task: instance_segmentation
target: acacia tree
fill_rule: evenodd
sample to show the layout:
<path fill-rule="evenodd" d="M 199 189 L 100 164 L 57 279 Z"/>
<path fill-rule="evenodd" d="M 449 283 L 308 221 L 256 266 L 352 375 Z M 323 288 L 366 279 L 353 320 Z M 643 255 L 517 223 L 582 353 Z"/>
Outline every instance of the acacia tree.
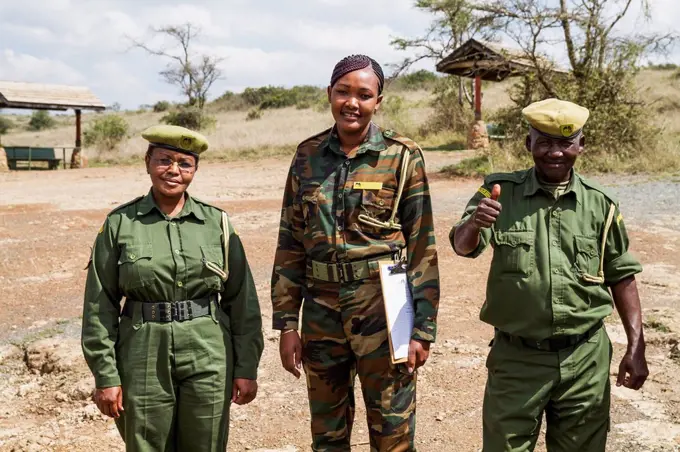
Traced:
<path fill-rule="evenodd" d="M 138 40 L 132 40 L 132 47 L 141 49 L 152 55 L 166 58 L 170 60 L 165 69 L 159 73 L 167 83 L 179 87 L 182 93 L 187 99 L 187 104 L 202 109 L 207 101 L 207 95 L 214 82 L 221 78 L 223 74 L 219 66 L 223 59 L 208 55 L 194 55 L 193 50 L 194 40 L 200 36 L 200 28 L 189 23 L 177 26 L 167 26 L 152 29 L 154 35 L 169 38 L 177 46 L 173 51 L 165 48 L 156 48 Z"/>
<path fill-rule="evenodd" d="M 623 32 L 620 27 L 623 19 L 639 6 L 644 20 L 650 17 L 650 0 L 430 0 L 416 3 L 416 7 L 424 7 L 437 15 L 427 36 L 435 36 L 442 42 L 461 42 L 455 37 L 465 35 L 492 41 L 512 42 L 530 68 L 511 89 L 511 98 L 515 104 L 512 108 L 502 111 L 498 119 L 507 126 L 510 135 L 523 133 L 520 110 L 531 102 L 548 97 L 555 97 L 573 101 L 588 107 L 592 113 L 589 128 L 590 144 L 603 150 L 626 143 L 629 153 L 642 145 L 649 121 L 634 85 L 634 77 L 639 69 L 643 57 L 656 52 L 664 52 L 674 43 L 676 35 L 670 34 Z M 559 71 L 547 55 L 566 55 L 566 67 Z M 402 49 L 421 50 L 423 45 L 419 40 L 399 41 Z M 440 55 L 430 51 L 430 57 L 439 59 L 452 48 Z M 465 30 L 456 29 L 450 24 L 459 24 Z"/>

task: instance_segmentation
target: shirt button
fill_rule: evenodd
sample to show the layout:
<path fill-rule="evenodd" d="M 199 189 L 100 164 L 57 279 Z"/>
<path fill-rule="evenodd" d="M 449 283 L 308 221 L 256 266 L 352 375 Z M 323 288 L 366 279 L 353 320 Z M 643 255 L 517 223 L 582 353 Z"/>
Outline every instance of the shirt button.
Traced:
<path fill-rule="evenodd" d="M 342 199 L 343 197 L 343 193 L 339 193 L 338 196 L 339 199 Z"/>
<path fill-rule="evenodd" d="M 343 229 L 342 225 L 338 225 L 337 228 L 338 231 L 342 231 Z"/>
<path fill-rule="evenodd" d="M 180 254 L 180 250 L 176 250 L 174 251 L 176 255 L 179 255 Z"/>
<path fill-rule="evenodd" d="M 181 288 L 182 286 L 183 288 L 183 283 L 180 281 L 178 281 L 177 284 L 177 286 Z"/>
<path fill-rule="evenodd" d="M 345 166 L 349 166 L 350 165 L 350 161 L 348 160 L 344 162 L 344 164 Z"/>
<path fill-rule="evenodd" d="M 559 210 L 553 210 L 552 213 L 553 216 L 556 217 L 559 215 Z"/>
<path fill-rule="evenodd" d="M 553 240 L 552 243 L 553 246 L 556 246 L 560 243 L 556 240 Z"/>
<path fill-rule="evenodd" d="M 558 298 L 554 298 L 553 301 L 553 303 L 558 304 L 559 304 L 559 300 Z"/>
<path fill-rule="evenodd" d="M 553 273 L 558 274 L 560 273 L 559 269 L 555 268 L 553 271 Z"/>

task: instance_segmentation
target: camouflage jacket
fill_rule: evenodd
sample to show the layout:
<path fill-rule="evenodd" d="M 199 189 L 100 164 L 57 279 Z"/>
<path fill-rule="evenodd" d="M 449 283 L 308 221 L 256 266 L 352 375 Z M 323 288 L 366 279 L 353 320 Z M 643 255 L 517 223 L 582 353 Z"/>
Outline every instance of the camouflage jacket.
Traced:
<path fill-rule="evenodd" d="M 404 248 L 408 264 L 408 278 L 411 286 L 415 311 L 413 338 L 434 341 L 439 297 L 439 280 L 430 194 L 422 152 L 414 142 L 391 131 L 384 131 L 372 123 L 369 133 L 362 146 L 348 156 L 343 153 L 338 137 L 334 129 L 329 129 L 300 143 L 289 171 L 283 198 L 278 242 L 272 278 L 273 329 L 297 329 L 303 289 L 306 283 L 306 266 L 310 260 L 325 262 L 346 262 L 382 256 Z M 357 220 L 361 213 L 382 222 L 388 220 L 392 213 L 400 178 L 406 178 L 403 193 L 397 209 L 396 219 L 402 226 L 402 230 L 391 230 L 365 224 Z M 402 158 L 407 152 L 411 156 L 405 174 L 400 174 Z"/>

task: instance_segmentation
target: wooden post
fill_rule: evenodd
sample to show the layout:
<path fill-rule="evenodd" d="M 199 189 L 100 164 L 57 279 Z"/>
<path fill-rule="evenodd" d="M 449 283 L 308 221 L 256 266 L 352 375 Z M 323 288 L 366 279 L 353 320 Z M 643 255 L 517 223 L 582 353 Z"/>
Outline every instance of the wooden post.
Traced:
<path fill-rule="evenodd" d="M 474 94 L 475 108 L 475 120 L 478 121 L 482 119 L 481 100 L 481 88 L 482 82 L 480 76 L 475 76 L 475 90 Z"/>
<path fill-rule="evenodd" d="M 75 110 L 76 120 L 76 132 L 75 147 L 72 152 L 70 168 L 78 168 L 82 167 L 81 144 L 81 112 L 80 108 Z"/>

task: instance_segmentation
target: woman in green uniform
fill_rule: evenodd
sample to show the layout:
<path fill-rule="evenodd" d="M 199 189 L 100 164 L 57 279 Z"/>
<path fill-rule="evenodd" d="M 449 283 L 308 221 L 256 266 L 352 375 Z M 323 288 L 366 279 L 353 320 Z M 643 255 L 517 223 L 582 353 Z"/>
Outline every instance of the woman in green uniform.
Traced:
<path fill-rule="evenodd" d="M 435 340 L 439 290 L 438 272 L 430 197 L 422 152 L 413 141 L 374 124 L 371 119 L 381 104 L 384 78 L 379 64 L 365 55 L 352 55 L 336 64 L 327 93 L 336 125 L 300 144 L 290 169 L 284 192 L 279 235 L 272 280 L 273 328 L 281 331 L 280 354 L 284 368 L 299 378 L 301 364 L 306 374 L 311 415 L 312 447 L 314 451 L 349 451 L 354 411 L 353 388 L 356 373 L 360 379 L 366 408 L 371 451 L 409 451 L 414 450 L 416 369 L 426 361 L 430 343 Z M 415 314 L 407 365 L 391 363 L 384 305 L 379 277 L 378 260 L 404 258 Z M 303 297 L 304 303 L 301 326 L 299 320 Z"/>
<path fill-rule="evenodd" d="M 255 398 L 257 390 L 257 369 L 263 346 L 260 309 L 253 280 L 242 245 L 225 212 L 190 196 L 186 191 L 196 174 L 200 154 L 208 149 L 207 139 L 195 132 L 176 126 L 153 126 L 142 134 L 149 143 L 145 161 L 152 186 L 149 193 L 115 209 L 108 215 L 96 238 L 90 260 L 85 291 L 82 330 L 82 347 L 96 384 L 95 401 L 102 413 L 115 419 L 128 451 L 219 451 L 227 448 L 230 403 L 247 404 Z"/>

